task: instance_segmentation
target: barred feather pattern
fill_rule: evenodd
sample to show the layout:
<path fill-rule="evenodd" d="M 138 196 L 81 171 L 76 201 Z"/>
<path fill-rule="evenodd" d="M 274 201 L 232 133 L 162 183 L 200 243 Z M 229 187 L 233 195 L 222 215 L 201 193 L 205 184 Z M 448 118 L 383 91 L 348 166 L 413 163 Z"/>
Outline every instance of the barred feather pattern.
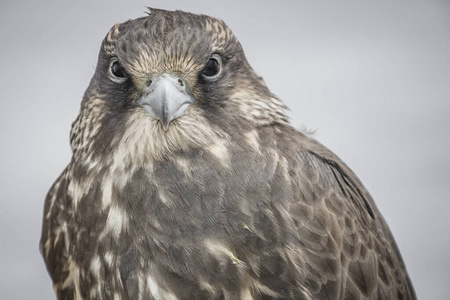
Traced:
<path fill-rule="evenodd" d="M 71 130 L 72 160 L 51 188 L 46 198 L 40 247 L 58 299 L 396 299 L 415 299 L 415 295 L 399 251 L 387 225 L 368 192 L 349 168 L 324 146 L 290 126 L 284 113 L 285 106 L 265 86 L 261 78 L 251 70 L 236 39 L 224 23 L 213 18 L 184 13 L 152 10 L 150 16 L 114 26 L 103 42 L 96 73 L 85 95 L 79 115 Z M 182 74 L 197 101 L 164 132 L 160 124 L 132 101 L 148 76 L 164 72 Z M 220 52 L 228 59 L 224 76 L 212 89 L 197 76 L 205 59 L 212 52 Z M 126 92 L 118 91 L 108 79 L 107 66 L 111 56 L 119 60 L 131 78 Z M 181 35 L 185 38 L 175 46 Z"/>

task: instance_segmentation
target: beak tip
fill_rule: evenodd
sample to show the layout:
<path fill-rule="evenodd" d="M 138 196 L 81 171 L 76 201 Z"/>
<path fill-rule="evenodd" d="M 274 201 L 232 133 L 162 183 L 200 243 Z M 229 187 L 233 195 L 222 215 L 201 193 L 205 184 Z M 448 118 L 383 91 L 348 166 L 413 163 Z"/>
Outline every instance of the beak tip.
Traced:
<path fill-rule="evenodd" d="M 162 126 L 164 131 L 167 132 L 167 129 L 168 131 L 170 121 L 166 122 L 167 121 L 161 121 Z"/>

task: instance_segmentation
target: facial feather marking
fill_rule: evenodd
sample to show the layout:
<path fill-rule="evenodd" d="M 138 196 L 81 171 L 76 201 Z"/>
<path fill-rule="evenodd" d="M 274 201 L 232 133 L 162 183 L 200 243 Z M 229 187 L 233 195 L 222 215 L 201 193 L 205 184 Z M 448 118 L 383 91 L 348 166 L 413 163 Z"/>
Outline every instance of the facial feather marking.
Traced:
<path fill-rule="evenodd" d="M 107 113 L 105 110 L 106 106 L 105 100 L 101 98 L 94 98 L 87 103 L 83 111 L 83 116 L 80 120 L 78 126 L 78 130 L 82 129 L 82 143 L 80 146 L 83 148 L 92 147 L 92 143 L 95 137 L 101 128 L 102 121 Z"/>
<path fill-rule="evenodd" d="M 105 158 L 101 157 L 95 156 L 94 145 L 96 141 L 96 135 L 103 130 L 102 126 L 103 124 L 103 120 L 107 113 L 107 108 L 104 101 L 100 98 L 96 97 L 86 103 L 72 127 L 71 134 L 71 146 L 73 151 L 73 155 L 75 159 L 88 168 L 88 171 L 104 166 Z M 102 97 L 100 94 L 96 96 Z"/>
<path fill-rule="evenodd" d="M 118 34 L 119 33 L 119 29 L 120 23 L 116 23 L 108 33 L 106 39 L 106 41 L 110 43 L 114 42 L 115 38 Z"/>
<path fill-rule="evenodd" d="M 240 89 L 235 91 L 230 97 L 229 101 L 236 104 L 243 117 L 258 126 L 267 125 L 275 123 L 286 124 L 288 123 L 287 117 L 284 111 L 286 108 L 282 102 L 275 97 L 265 97 L 258 95 L 257 91 Z"/>
<path fill-rule="evenodd" d="M 189 25 L 187 31 L 184 25 L 172 27 L 169 23 L 170 30 L 163 26 L 166 20 L 162 19 L 160 23 L 149 26 L 145 21 L 141 22 L 141 26 L 136 26 L 133 31 L 124 31 L 123 35 L 119 37 L 116 43 L 117 47 L 116 51 L 119 57 L 125 61 L 125 68 L 130 75 L 135 79 L 161 74 L 163 72 L 187 74 L 193 70 L 200 71 L 203 66 L 196 63 L 192 56 L 198 55 L 201 51 L 192 51 L 203 46 L 202 39 L 198 39 L 198 30 L 197 26 L 202 26 L 198 24 Z M 161 36 L 164 36 L 164 42 L 159 41 Z M 203 32 L 202 31 L 202 36 L 209 36 Z M 176 24 L 177 21 L 173 20 L 171 23 Z M 129 48 L 131 44 L 132 52 Z"/>
<path fill-rule="evenodd" d="M 205 26 L 205 31 L 209 32 L 213 33 L 212 34 L 215 38 L 212 42 L 212 48 L 213 48 L 212 52 L 214 52 L 218 50 L 219 49 L 224 48 L 226 42 L 230 40 L 233 35 L 229 29 L 225 27 L 223 23 L 221 21 L 217 22 L 216 20 L 212 21 L 213 20 L 207 20 Z"/>
<path fill-rule="evenodd" d="M 120 31 L 119 30 L 120 23 L 116 23 L 108 33 L 105 39 L 102 47 L 104 52 L 108 54 L 109 55 L 114 55 L 115 51 L 115 42 Z"/>
<path fill-rule="evenodd" d="M 157 73 L 156 69 L 152 68 L 155 64 L 151 62 L 157 61 L 153 54 L 154 52 L 149 49 L 147 45 L 141 45 L 142 49 L 137 58 L 132 60 L 126 65 L 127 71 L 132 77 L 137 85 L 138 86 L 153 74 Z"/>
<path fill-rule="evenodd" d="M 212 127 L 206 119 L 201 115 L 201 111 L 191 112 L 187 111 L 186 114 L 175 120 L 176 125 L 172 126 L 165 132 L 159 122 L 150 118 L 143 108 L 136 108 L 134 113 L 130 115 L 127 121 L 125 131 L 121 139 L 114 142 L 117 146 L 113 153 L 112 164 L 111 168 L 112 172 L 121 171 L 127 166 L 132 166 L 138 168 L 150 164 L 155 160 L 160 160 L 165 158 L 169 154 L 179 151 L 202 147 L 211 143 L 212 140 L 216 140 L 220 137 L 227 136 L 224 132 Z M 189 109 L 195 110 L 197 108 L 191 107 Z"/>

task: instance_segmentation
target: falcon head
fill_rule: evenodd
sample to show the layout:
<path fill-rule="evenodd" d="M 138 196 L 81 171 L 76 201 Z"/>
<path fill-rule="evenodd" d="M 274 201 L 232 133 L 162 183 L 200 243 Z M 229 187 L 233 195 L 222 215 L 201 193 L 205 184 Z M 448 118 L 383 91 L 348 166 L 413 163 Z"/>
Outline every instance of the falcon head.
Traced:
<path fill-rule="evenodd" d="M 283 104 L 268 90 L 263 81 L 252 69 L 246 59 L 240 44 L 229 28 L 222 21 L 206 16 L 177 11 L 173 12 L 151 8 L 148 16 L 115 25 L 108 33 L 102 44 L 95 73 L 84 96 L 79 117 L 74 123 L 71 134 L 71 142 L 75 159 L 82 159 L 92 166 L 99 162 L 100 157 L 110 163 L 119 162 L 123 165 L 145 163 L 148 159 L 165 157 L 169 153 L 207 146 L 218 139 L 227 139 L 230 135 L 257 126 L 287 122 Z"/>

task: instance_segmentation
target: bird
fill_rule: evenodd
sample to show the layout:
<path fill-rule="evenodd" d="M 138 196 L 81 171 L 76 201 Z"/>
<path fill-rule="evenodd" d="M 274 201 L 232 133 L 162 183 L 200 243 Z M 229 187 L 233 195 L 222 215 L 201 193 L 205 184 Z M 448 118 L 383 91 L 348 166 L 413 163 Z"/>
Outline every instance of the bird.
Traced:
<path fill-rule="evenodd" d="M 268 89 L 264 81 L 251 67 L 237 38 L 222 20 L 199 14 L 150 8 L 145 16 L 114 25 L 102 42 L 95 71 L 82 100 L 79 113 L 70 130 L 71 161 L 50 189 L 45 200 L 40 249 L 58 299 L 391 299 L 416 299 L 414 289 L 393 236 L 370 194 L 350 168 L 332 152 L 313 138 L 312 134 L 295 128 L 286 114 L 286 105 Z"/>

